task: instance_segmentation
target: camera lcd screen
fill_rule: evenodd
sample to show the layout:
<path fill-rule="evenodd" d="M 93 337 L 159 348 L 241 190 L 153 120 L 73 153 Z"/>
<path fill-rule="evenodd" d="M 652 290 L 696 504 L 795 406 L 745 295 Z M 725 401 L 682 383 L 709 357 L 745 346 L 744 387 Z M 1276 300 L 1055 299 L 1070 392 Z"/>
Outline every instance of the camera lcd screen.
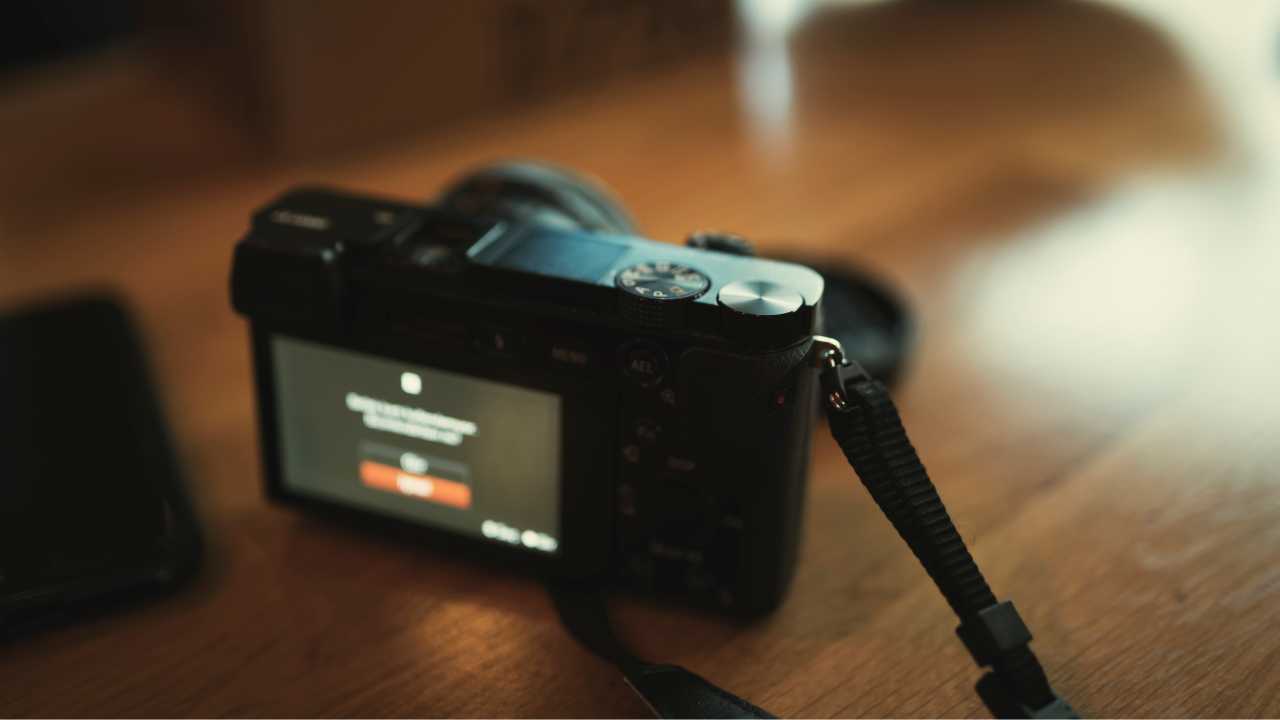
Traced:
<path fill-rule="evenodd" d="M 561 397 L 553 393 L 405 363 L 277 335 L 272 341 L 282 484 L 290 492 L 543 553 L 557 552 L 560 531 Z"/>

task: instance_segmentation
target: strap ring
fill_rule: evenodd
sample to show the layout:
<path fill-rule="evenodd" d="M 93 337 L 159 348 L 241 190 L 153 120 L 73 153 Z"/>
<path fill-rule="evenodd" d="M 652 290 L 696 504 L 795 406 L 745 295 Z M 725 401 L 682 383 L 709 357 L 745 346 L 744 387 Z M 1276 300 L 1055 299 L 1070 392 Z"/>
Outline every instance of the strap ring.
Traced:
<path fill-rule="evenodd" d="M 820 379 L 823 396 L 828 406 L 833 410 L 842 412 L 850 408 L 850 404 L 846 391 L 846 383 L 850 378 L 862 381 L 871 381 L 870 376 L 861 365 L 848 359 L 840 342 L 832 337 L 815 335 L 809 353 L 812 365 L 820 370 Z"/>

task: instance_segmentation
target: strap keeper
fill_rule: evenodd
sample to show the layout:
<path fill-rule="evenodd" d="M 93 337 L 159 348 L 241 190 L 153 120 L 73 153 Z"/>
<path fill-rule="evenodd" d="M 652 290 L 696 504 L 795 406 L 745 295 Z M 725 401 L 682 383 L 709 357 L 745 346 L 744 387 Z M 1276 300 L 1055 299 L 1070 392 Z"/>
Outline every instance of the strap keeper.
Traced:
<path fill-rule="evenodd" d="M 964 644 L 979 667 L 991 666 L 997 659 L 1009 651 L 1028 644 L 1032 639 L 1032 635 L 1015 608 L 1012 602 L 1004 601 L 988 607 L 980 611 L 957 628 L 956 633 Z"/>
<path fill-rule="evenodd" d="M 1050 698 L 1047 704 L 1040 706 L 1028 706 L 1012 697 L 999 677 L 994 673 L 986 673 L 974 687 L 981 699 L 995 718 L 1027 718 L 1033 720 L 1077 720 L 1081 717 L 1068 702 L 1050 689 Z"/>

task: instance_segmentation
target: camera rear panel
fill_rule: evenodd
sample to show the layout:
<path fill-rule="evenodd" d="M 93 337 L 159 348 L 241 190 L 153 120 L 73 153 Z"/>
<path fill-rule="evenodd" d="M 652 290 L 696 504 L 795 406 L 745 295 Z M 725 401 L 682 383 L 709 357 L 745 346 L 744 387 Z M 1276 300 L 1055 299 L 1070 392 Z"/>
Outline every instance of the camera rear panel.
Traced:
<path fill-rule="evenodd" d="M 799 538 L 809 443 L 808 430 L 815 387 L 803 361 L 808 344 L 770 353 L 738 355 L 653 336 L 624 334 L 587 326 L 563 326 L 549 336 L 544 320 L 514 313 L 457 315 L 463 308 L 449 308 L 433 321 L 403 310 L 384 314 L 375 325 L 395 329 L 370 342 L 381 354 L 415 347 L 411 358 L 452 367 L 514 369 L 589 388 L 611 433 L 607 449 L 592 448 L 582 437 L 566 437 L 565 456 L 592 454 L 610 458 L 584 482 L 605 485 L 607 500 L 595 507 L 581 502 L 581 493 L 567 492 L 562 510 L 567 515 L 601 516 L 609 527 L 608 536 L 586 540 L 609 545 L 608 571 L 631 589 L 684 598 L 705 606 L 742 614 L 766 613 L 778 604 L 791 578 Z"/>
<path fill-rule="evenodd" d="M 797 421 L 812 411 L 813 385 L 803 366 L 804 347 L 766 354 L 745 356 L 639 338 L 620 345 L 620 366 L 624 379 L 620 392 L 617 533 L 618 570 L 632 585 L 665 593 L 678 592 L 705 604 L 748 613 L 768 611 L 777 605 L 791 577 L 800 527 L 808 449 L 808 424 Z M 635 366 L 645 367 L 654 360 L 666 368 L 661 381 L 655 383 Z"/>

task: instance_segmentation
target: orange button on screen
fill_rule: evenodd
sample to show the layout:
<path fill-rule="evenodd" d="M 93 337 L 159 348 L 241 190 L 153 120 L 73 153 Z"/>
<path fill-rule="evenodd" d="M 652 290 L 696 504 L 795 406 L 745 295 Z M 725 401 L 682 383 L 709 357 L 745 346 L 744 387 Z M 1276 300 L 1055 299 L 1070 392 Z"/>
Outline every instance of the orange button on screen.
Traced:
<path fill-rule="evenodd" d="M 408 473 L 397 467 L 370 461 L 364 461 L 360 463 L 359 472 L 362 483 L 367 487 L 399 494 L 426 501 L 467 510 L 471 504 L 471 490 L 467 485 L 453 481 L 433 476 Z"/>

